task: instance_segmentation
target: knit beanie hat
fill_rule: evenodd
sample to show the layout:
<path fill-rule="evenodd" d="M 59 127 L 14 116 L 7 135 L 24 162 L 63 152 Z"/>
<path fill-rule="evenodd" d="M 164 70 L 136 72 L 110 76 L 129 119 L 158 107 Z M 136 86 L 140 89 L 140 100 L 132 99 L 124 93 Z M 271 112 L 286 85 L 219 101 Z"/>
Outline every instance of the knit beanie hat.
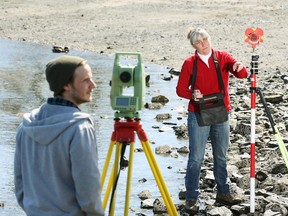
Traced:
<path fill-rule="evenodd" d="M 64 55 L 50 61 L 46 66 L 46 80 L 47 80 L 49 84 L 50 90 L 54 92 L 54 96 L 55 96 L 59 95 L 62 91 L 64 86 L 67 85 L 72 78 L 74 74 L 75 69 L 81 64 L 81 62 L 85 61 L 85 59 L 75 56 L 72 56 Z"/>

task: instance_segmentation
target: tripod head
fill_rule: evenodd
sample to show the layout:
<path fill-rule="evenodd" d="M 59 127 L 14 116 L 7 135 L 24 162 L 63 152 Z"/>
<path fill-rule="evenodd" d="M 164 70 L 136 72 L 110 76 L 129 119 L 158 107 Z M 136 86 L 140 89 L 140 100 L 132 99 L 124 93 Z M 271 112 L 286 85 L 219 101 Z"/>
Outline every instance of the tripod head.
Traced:
<path fill-rule="evenodd" d="M 139 118 L 139 114 L 137 111 L 142 109 L 144 105 L 145 99 L 145 79 L 144 68 L 141 55 L 140 53 L 120 52 L 121 53 L 116 53 L 114 62 L 111 86 L 110 100 L 112 109 L 118 111 L 114 114 L 116 118 Z M 120 61 L 125 57 L 129 56 L 136 57 L 137 63 L 133 65 L 129 64 L 124 64 Z"/>

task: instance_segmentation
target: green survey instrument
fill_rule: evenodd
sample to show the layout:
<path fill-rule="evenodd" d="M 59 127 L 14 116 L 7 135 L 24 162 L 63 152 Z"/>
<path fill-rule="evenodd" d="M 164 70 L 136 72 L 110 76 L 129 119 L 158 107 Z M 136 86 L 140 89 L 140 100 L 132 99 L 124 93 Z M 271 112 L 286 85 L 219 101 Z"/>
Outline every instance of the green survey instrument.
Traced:
<path fill-rule="evenodd" d="M 110 99 L 112 109 L 119 111 L 115 113 L 115 117 L 128 117 L 133 118 L 139 115 L 137 111 L 141 110 L 143 108 L 145 100 L 145 79 L 144 66 L 142 60 L 141 53 L 121 52 L 120 53 L 116 53 L 114 62 L 112 78 L 111 85 L 111 90 Z M 137 61 L 133 63 L 123 63 L 123 59 L 128 58 Z"/>
<path fill-rule="evenodd" d="M 114 216 L 116 205 L 116 192 L 120 173 L 124 168 L 128 166 L 126 185 L 124 213 L 120 215 L 128 216 L 131 210 L 129 206 L 130 204 L 130 197 L 132 178 L 132 172 L 135 148 L 136 135 L 137 135 L 141 143 L 144 152 L 161 194 L 169 215 L 178 215 L 177 209 L 173 202 L 163 177 L 159 168 L 148 138 L 142 126 L 139 111 L 143 108 L 145 101 L 145 91 L 146 83 L 143 64 L 141 54 L 139 53 L 121 52 L 123 53 L 116 53 L 113 70 L 111 85 L 111 92 L 110 97 L 112 110 L 116 110 L 114 121 L 114 129 L 111 136 L 111 139 L 103 170 L 101 177 L 101 192 L 106 185 L 102 205 L 105 210 L 110 197 L 109 216 Z M 105 185 L 105 179 L 111 163 L 113 165 L 108 182 Z M 129 156 L 128 161 L 125 155 L 125 151 L 129 146 Z M 111 161 L 113 151 L 115 154 L 114 162 Z"/>

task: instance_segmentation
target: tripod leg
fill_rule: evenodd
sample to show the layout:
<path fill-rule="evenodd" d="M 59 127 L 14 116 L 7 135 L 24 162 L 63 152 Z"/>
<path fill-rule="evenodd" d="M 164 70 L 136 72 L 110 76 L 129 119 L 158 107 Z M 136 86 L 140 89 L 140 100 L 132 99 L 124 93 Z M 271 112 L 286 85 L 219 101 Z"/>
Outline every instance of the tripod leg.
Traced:
<path fill-rule="evenodd" d="M 119 165 L 121 148 L 120 145 L 121 143 L 116 142 L 115 144 L 116 146 L 115 154 L 115 158 L 113 168 L 112 168 L 110 177 L 109 182 L 107 186 L 107 188 L 104 196 L 102 205 L 105 210 L 111 191 L 111 190 L 115 184 L 117 176 L 117 173 Z M 110 204 L 110 212 L 109 216 L 114 216 L 115 203 L 116 199 L 116 191 L 115 189 L 113 198 Z"/>
<path fill-rule="evenodd" d="M 174 205 L 169 192 L 166 185 L 161 173 L 151 148 L 150 145 L 149 141 L 145 141 L 141 140 L 141 143 L 146 156 L 149 163 L 151 169 L 153 173 L 159 189 L 162 195 L 163 199 L 168 211 L 169 215 L 176 216 L 178 215 L 175 205 Z"/>
<path fill-rule="evenodd" d="M 111 173 L 107 187 L 105 195 L 102 202 L 102 206 L 105 211 L 107 205 L 109 196 L 112 188 L 113 186 L 113 181 L 114 177 L 113 175 L 114 171 L 114 167 L 112 167 L 111 172 Z"/>
<path fill-rule="evenodd" d="M 126 187 L 126 196 L 125 203 L 124 216 L 128 216 L 129 214 L 130 195 L 131 188 L 132 172 L 134 156 L 134 149 L 135 143 L 133 142 L 131 142 L 130 145 L 129 161 L 128 168 L 127 178 Z"/>
<path fill-rule="evenodd" d="M 280 151 L 285 162 L 287 169 L 288 167 L 288 153 L 283 141 L 282 137 L 281 137 L 277 127 L 273 119 L 264 96 L 260 88 L 257 88 L 256 92 L 258 93 L 260 97 L 260 101 L 261 101 L 264 107 L 266 113 L 268 117 L 270 123 L 273 130 L 273 132 L 277 141 Z"/>
<path fill-rule="evenodd" d="M 111 157 L 113 150 L 113 149 L 115 142 L 114 140 L 111 140 L 108 151 L 105 162 L 102 173 L 100 181 L 101 183 L 101 191 L 102 191 L 104 184 L 107 172 L 109 165 L 110 159 L 111 161 Z"/>
<path fill-rule="evenodd" d="M 288 167 L 288 153 L 283 141 L 283 139 L 282 139 L 278 130 L 275 125 L 275 130 L 276 132 L 275 137 L 279 146 L 279 148 L 285 162 L 287 169 Z"/>

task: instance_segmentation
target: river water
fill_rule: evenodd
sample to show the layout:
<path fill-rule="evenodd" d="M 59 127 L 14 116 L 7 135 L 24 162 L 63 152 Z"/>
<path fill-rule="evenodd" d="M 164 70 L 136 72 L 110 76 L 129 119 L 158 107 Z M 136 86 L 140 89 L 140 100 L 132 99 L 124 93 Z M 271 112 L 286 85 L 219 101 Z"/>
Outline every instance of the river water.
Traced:
<path fill-rule="evenodd" d="M 0 207 L 0 216 L 20 216 L 25 215 L 17 203 L 14 195 L 13 172 L 13 165 L 15 145 L 15 136 L 18 125 L 21 121 L 20 117 L 22 113 L 28 112 L 44 103 L 47 97 L 51 97 L 52 94 L 45 79 L 44 69 L 47 62 L 61 54 L 52 52 L 52 47 L 48 46 L 24 42 L 2 39 L 0 43 L 0 147 L 0 203 L 4 203 L 4 207 Z M 175 94 L 176 78 L 166 82 L 162 78 L 163 74 L 169 76 L 168 69 L 158 65 L 148 64 L 144 62 L 145 72 L 150 75 L 150 86 L 146 88 L 146 102 L 150 103 L 153 96 L 164 95 L 169 98 L 169 102 L 159 110 L 154 110 L 142 109 L 140 113 L 142 126 L 148 137 L 154 153 L 155 147 L 166 145 L 175 148 L 179 148 L 188 144 L 187 140 L 183 140 L 177 139 L 172 129 L 165 132 L 160 132 L 152 126 L 164 126 L 163 122 L 156 121 L 156 115 L 162 113 L 172 113 L 172 118 L 167 120 L 178 125 L 185 123 L 187 119 L 177 120 L 178 110 L 188 102 L 180 100 Z M 109 56 L 84 51 L 70 50 L 70 55 L 78 55 L 88 60 L 93 72 L 93 76 L 97 86 L 93 98 L 93 102 L 85 104 L 80 107 L 83 111 L 91 114 L 95 121 L 96 125 L 99 150 L 99 162 L 100 170 L 102 170 L 110 143 L 111 135 L 113 131 L 114 121 L 113 119 L 115 111 L 111 108 L 109 99 L 110 91 L 109 81 L 111 80 L 114 60 L 114 55 Z M 132 173 L 130 206 L 131 210 L 129 215 L 136 215 L 141 212 L 147 215 L 153 215 L 152 210 L 145 210 L 140 208 L 140 200 L 137 195 L 144 190 L 150 190 L 154 198 L 161 197 L 161 195 L 147 160 L 143 152 L 135 152 Z M 184 182 L 184 175 L 178 171 L 186 166 L 187 155 L 178 155 L 178 159 L 168 155 L 164 156 L 155 154 L 156 159 L 168 189 L 172 197 L 174 204 L 179 204 L 178 193 Z M 124 210 L 127 168 L 120 173 L 117 189 L 115 216 L 123 215 Z M 136 138 L 135 147 L 140 148 L 142 143 Z M 147 179 L 144 183 L 138 180 Z M 108 205 L 106 212 L 110 209 Z"/>

